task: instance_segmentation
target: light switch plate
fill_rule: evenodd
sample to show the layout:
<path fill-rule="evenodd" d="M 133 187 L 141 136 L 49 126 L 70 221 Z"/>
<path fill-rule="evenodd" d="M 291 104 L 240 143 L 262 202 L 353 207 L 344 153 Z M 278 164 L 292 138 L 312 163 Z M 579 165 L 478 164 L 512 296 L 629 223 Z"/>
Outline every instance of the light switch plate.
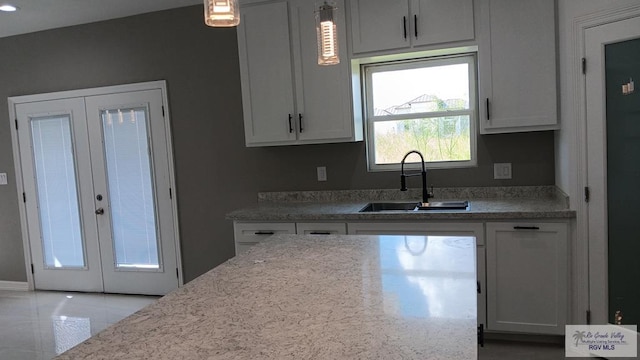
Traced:
<path fill-rule="evenodd" d="M 511 179 L 512 177 L 512 172 L 511 163 L 494 163 L 494 179 Z"/>
<path fill-rule="evenodd" d="M 321 167 L 317 167 L 317 180 L 320 181 L 327 181 L 327 176 L 326 167 L 324 166 L 319 166 Z"/>
<path fill-rule="evenodd" d="M 5 173 L 0 173 L 0 185 L 7 185 L 7 174 Z"/>

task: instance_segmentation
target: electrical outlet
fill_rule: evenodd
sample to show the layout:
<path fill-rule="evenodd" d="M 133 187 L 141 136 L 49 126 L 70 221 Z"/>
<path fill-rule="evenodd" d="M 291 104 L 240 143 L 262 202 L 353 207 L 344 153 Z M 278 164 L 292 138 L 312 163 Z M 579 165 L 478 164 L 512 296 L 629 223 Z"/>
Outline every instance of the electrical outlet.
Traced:
<path fill-rule="evenodd" d="M 326 167 L 324 166 L 319 166 L 321 167 L 317 167 L 317 180 L 320 181 L 327 181 L 327 176 Z"/>
<path fill-rule="evenodd" d="M 7 185 L 7 174 L 5 173 L 0 173 L 0 185 Z"/>
<path fill-rule="evenodd" d="M 512 170 L 511 163 L 494 163 L 494 179 L 511 179 L 512 177 Z"/>

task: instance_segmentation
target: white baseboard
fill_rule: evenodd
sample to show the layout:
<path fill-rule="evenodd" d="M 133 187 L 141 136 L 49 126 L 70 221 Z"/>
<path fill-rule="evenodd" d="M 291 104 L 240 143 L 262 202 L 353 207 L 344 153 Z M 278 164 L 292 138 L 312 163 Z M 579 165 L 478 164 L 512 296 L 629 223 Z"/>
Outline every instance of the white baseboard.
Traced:
<path fill-rule="evenodd" d="M 5 281 L 4 281 L 0 281 L 0 290 L 4 290 L 23 291 L 28 291 L 28 282 Z"/>

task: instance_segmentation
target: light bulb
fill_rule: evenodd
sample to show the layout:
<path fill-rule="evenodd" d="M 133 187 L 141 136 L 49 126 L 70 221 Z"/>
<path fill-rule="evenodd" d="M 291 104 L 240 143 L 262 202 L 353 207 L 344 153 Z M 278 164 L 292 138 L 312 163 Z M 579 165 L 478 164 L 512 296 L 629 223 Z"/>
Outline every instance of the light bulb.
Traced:
<path fill-rule="evenodd" d="M 238 0 L 204 0 L 204 17 L 206 25 L 214 27 L 230 27 L 237 26 L 240 21 Z"/>
<path fill-rule="evenodd" d="M 318 65 L 333 65 L 339 63 L 337 33 L 337 27 L 334 20 L 334 12 L 336 9 L 334 6 L 330 5 L 325 2 L 316 13 L 316 24 L 318 48 Z"/>

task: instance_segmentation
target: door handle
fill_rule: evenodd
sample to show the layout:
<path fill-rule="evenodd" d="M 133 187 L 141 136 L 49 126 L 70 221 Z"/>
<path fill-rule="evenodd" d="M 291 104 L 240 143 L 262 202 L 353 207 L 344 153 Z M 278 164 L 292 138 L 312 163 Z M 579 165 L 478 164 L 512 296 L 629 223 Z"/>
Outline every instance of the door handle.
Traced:
<path fill-rule="evenodd" d="M 103 215 L 104 214 L 104 210 L 103 208 L 99 208 L 95 210 L 95 214 L 99 215 Z"/>

